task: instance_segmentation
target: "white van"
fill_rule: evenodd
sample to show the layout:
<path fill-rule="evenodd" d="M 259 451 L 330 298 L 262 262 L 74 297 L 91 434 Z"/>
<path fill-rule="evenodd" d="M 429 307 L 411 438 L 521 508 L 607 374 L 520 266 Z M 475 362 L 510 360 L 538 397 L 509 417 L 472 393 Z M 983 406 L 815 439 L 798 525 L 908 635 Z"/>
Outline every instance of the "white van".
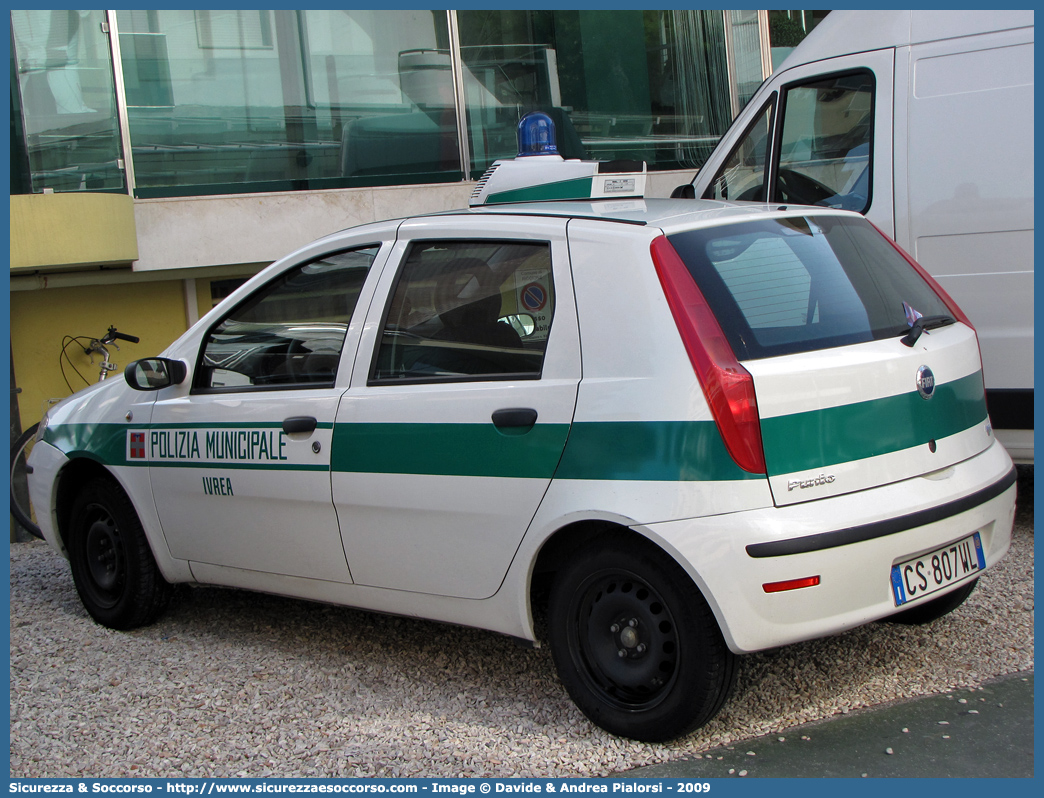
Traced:
<path fill-rule="evenodd" d="M 997 435 L 1017 462 L 1033 462 L 1033 334 L 1034 16 L 1032 11 L 889 11 L 834 11 L 801 43 L 749 102 L 691 184 L 676 190 L 674 196 L 820 205 L 860 211 L 926 267 L 976 324 L 984 362 L 989 410 Z"/>

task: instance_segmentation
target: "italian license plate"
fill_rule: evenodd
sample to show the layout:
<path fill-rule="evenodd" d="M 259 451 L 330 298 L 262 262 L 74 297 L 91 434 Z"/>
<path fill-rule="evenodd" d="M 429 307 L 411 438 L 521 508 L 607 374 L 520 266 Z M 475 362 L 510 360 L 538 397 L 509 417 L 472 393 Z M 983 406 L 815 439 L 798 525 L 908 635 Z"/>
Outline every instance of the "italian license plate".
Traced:
<path fill-rule="evenodd" d="M 985 561 L 979 532 L 969 536 L 939 549 L 893 566 L 891 573 L 891 578 L 894 600 L 897 607 L 942 589 L 984 569 Z"/>

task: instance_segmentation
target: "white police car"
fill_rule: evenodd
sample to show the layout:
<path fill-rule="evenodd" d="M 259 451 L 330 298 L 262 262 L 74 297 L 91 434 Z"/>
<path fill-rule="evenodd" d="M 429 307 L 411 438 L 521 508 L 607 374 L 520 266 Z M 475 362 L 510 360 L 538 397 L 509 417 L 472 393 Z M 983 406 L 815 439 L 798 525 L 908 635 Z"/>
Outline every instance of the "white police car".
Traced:
<path fill-rule="evenodd" d="M 86 389 L 50 410 L 31 455 L 30 491 L 46 540 L 68 558 L 83 605 L 98 622 L 121 630 L 153 621 L 178 582 L 226 585 L 474 626 L 534 641 L 533 605 L 549 594 L 549 643 L 563 683 L 584 714 L 611 732 L 645 740 L 671 739 L 711 719 L 734 682 L 736 655 L 826 635 L 888 616 L 921 623 L 955 609 L 1009 546 L 1015 501 L 1014 466 L 991 432 L 975 330 L 933 280 L 865 220 L 850 212 L 819 208 L 640 198 L 644 174 L 624 166 L 562 161 L 553 153 L 497 163 L 483 179 L 468 210 L 364 225 L 319 240 L 261 272 L 157 357 L 131 363 L 125 377 Z M 526 202 L 579 192 L 596 200 Z"/>

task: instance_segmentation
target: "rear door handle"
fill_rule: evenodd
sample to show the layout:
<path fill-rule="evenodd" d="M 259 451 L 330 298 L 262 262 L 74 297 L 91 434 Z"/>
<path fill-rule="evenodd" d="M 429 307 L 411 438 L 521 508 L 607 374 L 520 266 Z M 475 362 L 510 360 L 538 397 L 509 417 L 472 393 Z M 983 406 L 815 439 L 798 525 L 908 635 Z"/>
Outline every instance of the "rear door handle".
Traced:
<path fill-rule="evenodd" d="M 282 423 L 282 429 L 286 434 L 303 433 L 311 433 L 317 428 L 317 419 L 309 416 L 298 416 L 284 419 Z"/>
<path fill-rule="evenodd" d="M 524 408 L 507 408 L 494 411 L 492 415 L 492 420 L 495 426 L 499 428 L 510 427 L 530 427 L 534 425 L 538 416 L 536 409 Z"/>

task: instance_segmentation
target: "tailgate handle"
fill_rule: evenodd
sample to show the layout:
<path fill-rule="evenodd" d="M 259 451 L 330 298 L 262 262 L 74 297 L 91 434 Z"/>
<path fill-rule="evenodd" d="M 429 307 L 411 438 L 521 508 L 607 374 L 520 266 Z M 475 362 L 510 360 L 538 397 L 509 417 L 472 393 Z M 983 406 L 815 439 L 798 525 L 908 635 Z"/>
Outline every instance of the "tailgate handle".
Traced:
<path fill-rule="evenodd" d="M 538 416 L 536 409 L 524 408 L 508 408 L 494 411 L 492 415 L 492 420 L 495 426 L 499 428 L 508 427 L 530 427 L 534 425 Z"/>
<path fill-rule="evenodd" d="M 282 423 L 282 429 L 286 434 L 303 433 L 311 433 L 317 428 L 317 419 L 309 416 L 298 416 L 284 419 Z"/>

